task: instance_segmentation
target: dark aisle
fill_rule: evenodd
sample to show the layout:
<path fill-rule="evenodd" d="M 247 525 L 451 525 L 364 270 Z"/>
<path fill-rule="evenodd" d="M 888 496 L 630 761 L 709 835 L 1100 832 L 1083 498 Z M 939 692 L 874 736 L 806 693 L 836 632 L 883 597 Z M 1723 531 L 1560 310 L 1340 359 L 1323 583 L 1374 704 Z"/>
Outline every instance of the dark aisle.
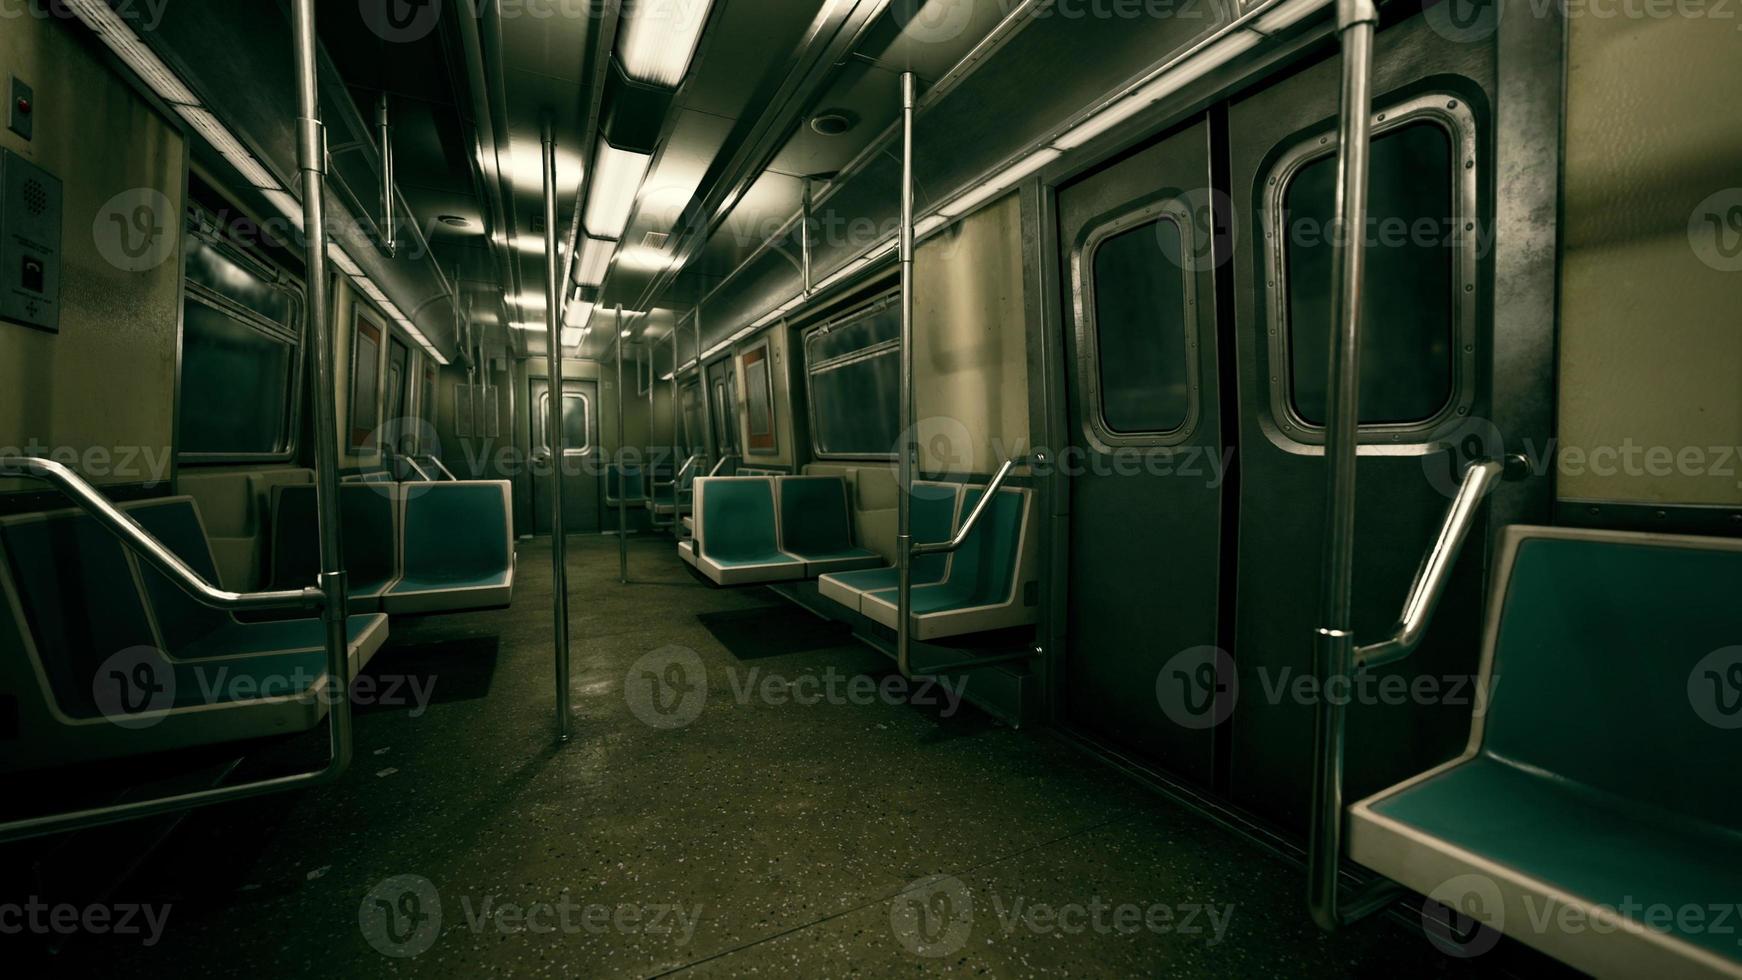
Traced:
<path fill-rule="evenodd" d="M 147 904 L 161 915 L 161 940 L 146 948 L 137 937 L 74 941 L 47 966 L 64 975 L 309 977 L 538 975 L 557 976 L 1230 976 L 1455 975 L 1470 966 L 1441 957 L 1424 937 L 1376 920 L 1329 939 L 1314 931 L 1301 905 L 1302 875 L 1255 846 L 1151 796 L 1043 734 L 1010 731 L 933 687 L 903 689 L 887 658 L 827 630 L 762 589 L 714 590 L 694 580 L 665 540 L 632 545 L 634 585 L 617 585 L 614 541 L 579 537 L 571 544 L 575 729 L 571 745 L 553 748 L 548 542 L 522 542 L 513 610 L 395 621 L 389 646 L 370 667 L 377 701 L 358 713 L 356 763 L 338 786 L 191 815 L 112 902 Z M 317 734 L 272 761 L 282 767 L 324 747 Z M 773 655 L 750 648 L 759 630 Z"/>

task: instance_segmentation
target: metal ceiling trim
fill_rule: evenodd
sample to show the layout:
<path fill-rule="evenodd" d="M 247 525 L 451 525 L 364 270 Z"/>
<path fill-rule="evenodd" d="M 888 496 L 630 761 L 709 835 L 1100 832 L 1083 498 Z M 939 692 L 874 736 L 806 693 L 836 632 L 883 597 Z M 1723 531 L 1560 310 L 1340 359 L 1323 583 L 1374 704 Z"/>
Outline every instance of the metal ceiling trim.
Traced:
<path fill-rule="evenodd" d="M 943 98 L 1000 50 L 1025 27 L 1038 20 L 1038 12 L 1055 4 L 1058 0 L 1022 0 L 998 25 L 920 96 L 915 114 L 922 114 L 926 108 Z M 886 152 L 899 136 L 902 124 L 898 120 L 888 126 L 832 178 L 824 183 L 820 193 L 812 191 L 811 210 L 820 208 L 873 161 Z M 702 298 L 704 303 L 731 284 L 737 276 L 783 242 L 799 228 L 804 218 L 803 210 L 797 212 L 718 284 Z M 852 257 L 827 273 L 816 276 L 820 280 L 836 273 L 862 256 Z M 880 245 L 867 250 L 865 254 L 875 251 Z"/>

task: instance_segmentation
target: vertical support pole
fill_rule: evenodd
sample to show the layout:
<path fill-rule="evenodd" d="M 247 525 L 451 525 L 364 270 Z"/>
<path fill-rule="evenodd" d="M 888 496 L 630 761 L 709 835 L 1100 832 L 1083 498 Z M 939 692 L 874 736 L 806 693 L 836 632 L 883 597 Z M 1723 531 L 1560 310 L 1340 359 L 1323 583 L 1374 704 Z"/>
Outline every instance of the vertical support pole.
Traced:
<path fill-rule="evenodd" d="M 381 236 L 384 249 L 390 257 L 396 252 L 397 242 L 395 187 L 395 168 L 388 94 L 384 91 L 378 100 L 377 113 L 377 123 L 381 162 Z"/>
<path fill-rule="evenodd" d="M 567 741 L 570 733 L 570 659 L 563 481 L 566 461 L 563 419 L 564 396 L 560 337 L 558 267 L 556 237 L 556 147 L 552 121 L 547 117 L 542 123 L 543 197 L 545 236 L 545 270 L 549 406 L 547 430 L 551 459 L 551 507 L 553 583 L 553 614 L 558 740 Z"/>
<path fill-rule="evenodd" d="M 1327 491 L 1320 618 L 1314 642 L 1314 664 L 1321 691 L 1336 690 L 1353 670 L 1352 602 L 1359 409 L 1360 351 L 1370 131 L 1372 50 L 1378 16 L 1374 0 L 1337 0 L 1337 11 L 1342 63 L 1337 159 L 1337 184 L 1333 230 L 1332 335 L 1327 387 L 1333 401 L 1326 432 Z M 1320 928 L 1333 931 L 1346 920 L 1337 900 L 1344 811 L 1342 796 L 1346 706 L 1337 698 L 1321 697 L 1316 711 L 1313 796 L 1308 841 L 1309 910 Z"/>
<path fill-rule="evenodd" d="M 312 349 L 315 476 L 320 567 L 319 586 L 325 597 L 323 612 L 329 679 L 337 696 L 331 706 L 334 764 L 341 772 L 349 763 L 351 744 L 350 666 L 347 609 L 348 580 L 340 531 L 338 456 L 333 334 L 330 316 L 327 241 L 324 220 L 325 133 L 319 117 L 315 0 L 293 0 L 294 44 L 298 98 L 298 164 L 301 180 L 306 249 L 308 337 Z"/>
<path fill-rule="evenodd" d="M 910 677 L 912 561 L 911 498 L 918 435 L 914 432 L 914 300 L 913 296 L 914 236 L 913 212 L 914 204 L 913 148 L 916 75 L 909 70 L 900 75 L 902 110 L 902 174 L 900 190 L 899 258 L 900 264 L 900 318 L 899 421 L 897 566 L 898 570 L 897 663 L 901 674 Z"/>
<path fill-rule="evenodd" d="M 711 385 L 707 376 L 702 356 L 704 350 L 701 317 L 701 304 L 697 304 L 693 312 L 695 335 L 696 362 L 703 428 L 704 459 L 702 465 L 698 467 L 698 475 L 704 476 L 709 473 L 720 450 L 715 443 L 715 430 L 713 417 Z"/>
<path fill-rule="evenodd" d="M 681 476 L 682 465 L 679 461 L 679 457 L 685 457 L 686 463 L 689 446 L 680 444 L 680 429 L 679 424 L 681 387 L 678 374 L 679 369 L 678 331 L 675 324 L 671 334 L 671 339 L 673 363 L 671 381 L 671 431 L 674 466 L 673 483 L 673 532 L 675 536 L 681 524 L 679 509 L 679 493 L 678 483 Z"/>
<path fill-rule="evenodd" d="M 625 462 L 627 458 L 625 442 L 626 438 L 624 391 L 622 309 L 620 305 L 615 309 L 616 361 L 617 378 L 616 393 L 616 426 L 619 481 L 618 504 L 619 584 L 628 584 L 626 481 Z M 645 459 L 640 466 L 643 489 L 651 489 Z"/>
<path fill-rule="evenodd" d="M 812 180 L 808 176 L 803 179 L 801 218 L 801 256 L 802 294 L 807 297 L 811 295 L 813 288 L 812 242 L 811 238 Z"/>

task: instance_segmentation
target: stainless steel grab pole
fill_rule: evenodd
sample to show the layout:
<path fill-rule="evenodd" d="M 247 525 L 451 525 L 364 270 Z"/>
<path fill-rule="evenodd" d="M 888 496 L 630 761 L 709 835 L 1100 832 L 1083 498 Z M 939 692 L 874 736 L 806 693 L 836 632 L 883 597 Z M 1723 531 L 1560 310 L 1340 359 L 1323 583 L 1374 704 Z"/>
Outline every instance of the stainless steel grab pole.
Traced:
<path fill-rule="evenodd" d="M 679 371 L 678 331 L 675 324 L 671 333 L 672 365 L 670 394 L 671 402 L 671 430 L 674 465 L 679 457 L 687 454 L 693 460 L 693 453 L 690 446 L 680 446 L 680 430 L 679 426 L 681 395 Z M 675 470 L 672 487 L 673 504 L 672 527 L 674 536 L 681 537 L 681 502 L 680 487 L 684 470 Z M 652 377 L 652 358 L 650 352 L 650 381 Z"/>
<path fill-rule="evenodd" d="M 554 124 L 547 115 L 542 124 L 543 188 L 547 346 L 547 370 L 549 374 L 549 404 L 547 428 L 550 459 L 553 590 L 553 622 L 555 645 L 555 683 L 558 741 L 566 741 L 570 734 L 570 646 L 564 503 L 565 434 L 563 419 L 563 377 L 560 335 L 560 292 L 556 238 L 557 202 Z"/>
<path fill-rule="evenodd" d="M 346 616 L 346 577 L 339 528 L 336 418 L 324 224 L 325 140 L 318 113 L 314 0 L 293 0 L 295 63 L 298 94 L 298 153 L 305 223 L 308 336 L 312 347 L 317 513 L 321 568 L 318 589 L 326 639 L 329 760 L 321 770 L 194 792 L 0 823 L 0 842 L 66 832 L 314 786 L 339 778 L 349 766 L 353 751 L 353 732 L 349 696 L 350 671 Z M 37 460 L 17 464 L 21 470 L 56 483 L 134 550 L 186 588 L 191 570 L 155 560 L 169 550 L 123 514 L 121 521 L 99 492 L 66 467 Z M 296 593 L 241 595 L 235 608 L 268 608 L 283 596 L 287 605 L 305 608 L 313 596 L 306 590 Z M 206 602 L 236 595 L 224 593 L 195 576 L 189 593 Z"/>
<path fill-rule="evenodd" d="M 621 584 L 628 584 L 627 531 L 627 514 L 626 429 L 624 415 L 624 352 L 622 322 L 622 309 L 620 305 L 615 310 L 616 358 L 617 383 L 616 388 L 616 427 L 619 483 L 617 496 L 619 559 L 619 580 Z M 639 467 L 644 490 L 651 489 L 644 460 Z"/>
<path fill-rule="evenodd" d="M 1359 406 L 1361 321 L 1370 134 L 1372 56 L 1378 13 L 1374 0 L 1337 0 L 1337 24 L 1342 54 L 1337 153 L 1337 183 L 1333 229 L 1332 333 L 1327 385 L 1332 404 L 1326 427 L 1327 491 L 1320 612 L 1313 652 L 1320 692 L 1346 683 L 1353 668 L 1352 602 Z M 1337 698 L 1321 697 L 1316 711 L 1313 791 L 1308 842 L 1308 907 L 1316 924 L 1328 932 L 1346 921 L 1338 902 L 1344 808 L 1342 796 L 1346 706 Z"/>
<path fill-rule="evenodd" d="M 902 173 L 900 189 L 899 257 L 900 263 L 900 332 L 898 486 L 898 523 L 896 549 L 898 575 L 897 630 L 897 664 L 906 676 L 911 652 L 912 551 L 911 500 L 917 442 L 914 426 L 914 300 L 913 296 L 914 240 L 913 142 L 916 80 L 914 72 L 908 71 L 900 75 L 902 110 Z"/>
<path fill-rule="evenodd" d="M 696 367 L 698 378 L 698 391 L 702 416 L 704 453 L 707 461 L 711 464 L 715 457 L 723 452 L 723 447 L 716 446 L 710 385 L 702 359 L 703 345 L 701 315 L 701 305 L 698 303 L 694 310 L 693 316 L 696 344 Z"/>
<path fill-rule="evenodd" d="M 378 100 L 377 119 L 381 161 L 381 238 L 384 249 L 390 256 L 396 254 L 397 244 L 394 161 L 391 120 L 388 95 L 384 91 Z"/>

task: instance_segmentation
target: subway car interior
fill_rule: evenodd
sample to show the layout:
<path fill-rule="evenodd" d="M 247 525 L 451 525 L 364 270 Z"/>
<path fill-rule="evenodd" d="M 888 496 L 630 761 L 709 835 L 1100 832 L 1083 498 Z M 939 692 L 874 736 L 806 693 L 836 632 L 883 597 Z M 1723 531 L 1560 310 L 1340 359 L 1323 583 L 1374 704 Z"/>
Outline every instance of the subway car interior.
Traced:
<path fill-rule="evenodd" d="M 0 0 L 0 640 L 0 953 L 8 975 L 331 977 L 1465 976 L 1742 977 L 1742 118 L 1742 19 L 1712 0 Z"/>

